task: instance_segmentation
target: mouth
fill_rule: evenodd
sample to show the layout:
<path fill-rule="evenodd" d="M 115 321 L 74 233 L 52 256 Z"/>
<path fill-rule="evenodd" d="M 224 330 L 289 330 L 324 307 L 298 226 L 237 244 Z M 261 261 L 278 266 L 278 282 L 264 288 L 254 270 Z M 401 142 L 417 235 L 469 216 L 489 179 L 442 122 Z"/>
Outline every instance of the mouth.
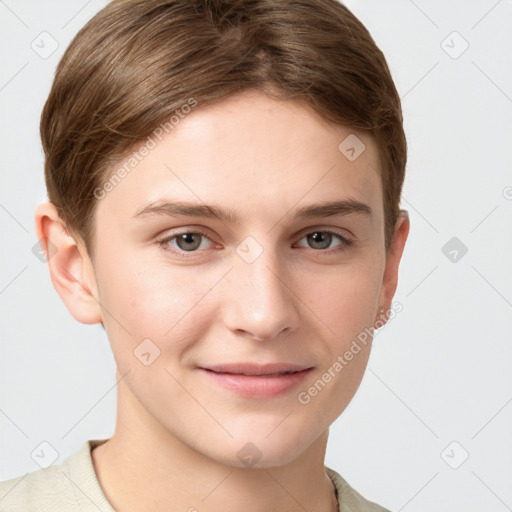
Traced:
<path fill-rule="evenodd" d="M 206 370 L 212 371 L 216 373 L 222 373 L 252 376 L 272 376 L 295 373 L 309 369 L 312 367 L 306 365 L 285 363 L 275 363 L 260 365 L 249 363 L 239 363 L 216 365 L 212 365 L 203 368 Z"/>
<path fill-rule="evenodd" d="M 298 364 L 278 363 L 263 365 L 256 365 L 249 363 L 238 363 L 226 365 L 216 365 L 198 368 L 209 377 L 209 379 L 223 388 L 247 398 L 268 398 L 281 395 L 299 385 L 311 371 L 314 367 Z"/>

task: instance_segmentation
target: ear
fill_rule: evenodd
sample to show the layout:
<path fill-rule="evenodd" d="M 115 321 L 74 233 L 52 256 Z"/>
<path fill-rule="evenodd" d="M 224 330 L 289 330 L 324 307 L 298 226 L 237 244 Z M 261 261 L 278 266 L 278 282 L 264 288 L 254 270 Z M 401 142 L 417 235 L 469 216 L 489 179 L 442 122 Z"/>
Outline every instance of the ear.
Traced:
<path fill-rule="evenodd" d="M 35 226 L 38 239 L 47 261 L 53 286 L 61 298 L 71 315 L 78 321 L 85 324 L 94 324 L 102 321 L 102 314 L 100 305 L 97 299 L 97 287 L 93 264 L 82 242 L 77 242 L 69 233 L 55 206 L 49 202 L 43 202 L 36 208 L 35 217 Z"/>
<path fill-rule="evenodd" d="M 397 287 L 398 279 L 398 273 L 399 265 L 410 229 L 409 213 L 405 210 L 401 210 L 400 215 L 397 221 L 391 245 L 386 257 L 386 262 L 381 287 L 381 291 L 379 299 L 379 317 L 381 326 L 387 322 L 388 318 L 388 313 L 391 308 L 391 304 Z"/>

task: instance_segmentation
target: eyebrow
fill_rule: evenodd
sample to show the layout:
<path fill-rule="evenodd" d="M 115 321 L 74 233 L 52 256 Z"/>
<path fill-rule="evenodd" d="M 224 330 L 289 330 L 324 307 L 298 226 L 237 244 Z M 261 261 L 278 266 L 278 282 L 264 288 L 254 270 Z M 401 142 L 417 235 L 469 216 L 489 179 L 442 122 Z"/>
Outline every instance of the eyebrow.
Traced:
<path fill-rule="evenodd" d="M 161 216 L 180 216 L 201 217 L 219 220 L 225 222 L 232 224 L 238 224 L 240 220 L 236 212 L 213 205 L 191 203 L 179 201 L 175 202 L 166 200 L 158 200 L 147 205 L 138 211 L 133 218 L 138 218 L 156 215 Z M 372 210 L 370 206 L 357 200 L 351 199 L 341 200 L 308 205 L 294 211 L 295 218 L 302 219 L 317 218 L 338 215 L 361 214 L 372 216 Z"/>

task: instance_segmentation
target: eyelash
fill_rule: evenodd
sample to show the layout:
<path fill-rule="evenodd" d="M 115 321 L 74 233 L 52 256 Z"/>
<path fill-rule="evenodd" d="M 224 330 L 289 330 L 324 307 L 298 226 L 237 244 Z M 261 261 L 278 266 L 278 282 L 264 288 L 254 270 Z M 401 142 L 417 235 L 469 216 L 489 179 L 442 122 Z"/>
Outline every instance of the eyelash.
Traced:
<path fill-rule="evenodd" d="M 194 257 L 194 254 L 202 251 L 197 250 L 193 251 L 186 251 L 169 248 L 169 242 L 184 234 L 194 234 L 203 236 L 211 242 L 215 243 L 208 235 L 200 230 L 190 230 L 174 234 L 158 241 L 158 243 L 162 250 L 176 254 L 184 258 Z M 316 233 L 326 233 L 335 236 L 342 242 L 341 247 L 333 249 L 314 249 L 310 248 L 310 250 L 319 253 L 325 253 L 330 254 L 347 251 L 351 246 L 355 245 L 355 241 L 345 237 L 335 231 L 328 229 L 318 229 L 303 234 L 298 240 L 299 241 L 309 235 Z"/>

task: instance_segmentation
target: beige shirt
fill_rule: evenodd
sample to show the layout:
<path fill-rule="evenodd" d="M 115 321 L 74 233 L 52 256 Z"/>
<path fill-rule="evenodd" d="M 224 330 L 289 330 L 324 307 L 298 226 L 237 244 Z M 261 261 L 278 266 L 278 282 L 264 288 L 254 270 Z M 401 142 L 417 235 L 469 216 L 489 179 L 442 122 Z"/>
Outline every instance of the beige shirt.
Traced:
<path fill-rule="evenodd" d="M 59 464 L 35 471 L 26 474 L 0 483 L 0 512 L 115 512 L 112 506 L 105 497 L 96 475 L 92 460 L 91 449 L 107 440 L 91 440 L 84 442 L 76 452 L 66 458 Z M 390 511 L 372 502 L 368 501 L 353 489 L 347 483 L 337 472 L 325 467 L 326 472 L 334 484 L 338 494 L 339 505 L 339 512 L 388 512 Z"/>

